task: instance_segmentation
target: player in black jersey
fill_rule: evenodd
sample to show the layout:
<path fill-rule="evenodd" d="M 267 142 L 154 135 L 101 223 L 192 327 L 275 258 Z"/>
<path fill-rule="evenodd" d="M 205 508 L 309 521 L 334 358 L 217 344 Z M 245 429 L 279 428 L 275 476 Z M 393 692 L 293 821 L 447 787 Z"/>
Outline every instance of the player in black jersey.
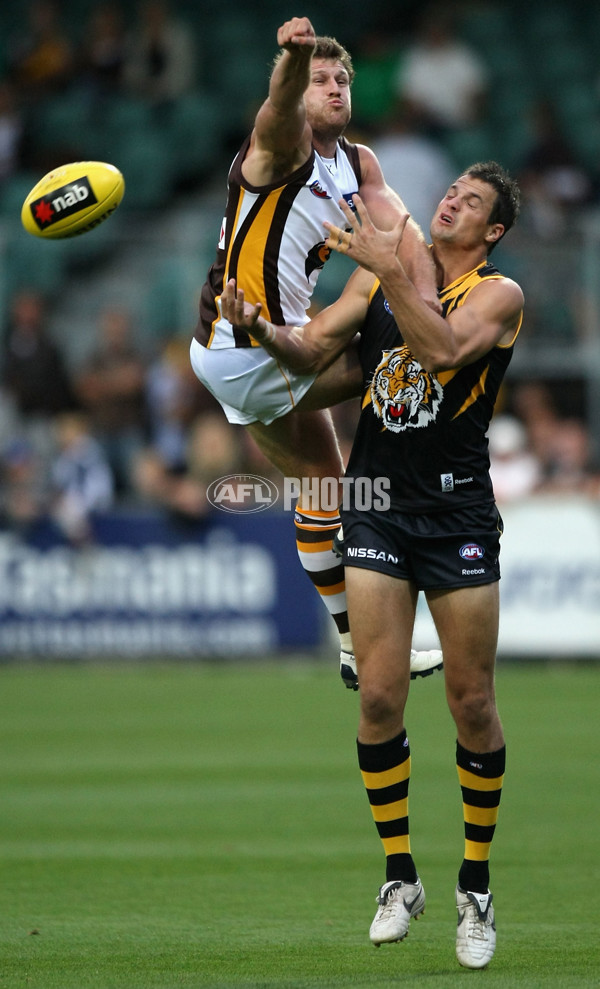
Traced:
<path fill-rule="evenodd" d="M 517 283 L 500 275 L 488 256 L 517 218 L 520 190 L 499 164 L 488 162 L 471 165 L 450 187 L 432 219 L 431 238 L 443 317 L 429 309 L 409 282 L 396 254 L 404 222 L 387 234 L 375 228 L 359 197 L 354 197 L 359 222 L 344 208 L 352 233 L 329 225 L 328 245 L 349 255 L 362 266 L 350 279 L 340 299 L 305 327 L 273 328 L 230 284 L 227 303 L 232 320 L 293 366 L 322 370 L 360 332 L 358 351 L 364 375 L 362 412 L 348 468 L 349 479 L 388 480 L 386 505 L 351 505 L 343 514 L 348 604 L 360 685 L 359 764 L 386 859 L 386 876 L 369 936 L 375 945 L 404 939 L 411 919 L 424 911 L 425 896 L 411 853 L 408 819 L 410 752 L 403 716 L 409 687 L 408 659 L 418 593 L 424 591 L 443 649 L 447 700 L 457 728 L 456 760 L 464 811 L 465 848 L 456 891 L 458 918 L 456 953 L 461 966 L 483 968 L 493 956 L 496 935 L 489 881 L 489 852 L 495 828 L 505 766 L 504 734 L 495 703 L 494 674 L 499 618 L 499 545 L 502 526 L 490 482 L 486 434 L 498 390 L 522 322 L 523 296 Z"/>

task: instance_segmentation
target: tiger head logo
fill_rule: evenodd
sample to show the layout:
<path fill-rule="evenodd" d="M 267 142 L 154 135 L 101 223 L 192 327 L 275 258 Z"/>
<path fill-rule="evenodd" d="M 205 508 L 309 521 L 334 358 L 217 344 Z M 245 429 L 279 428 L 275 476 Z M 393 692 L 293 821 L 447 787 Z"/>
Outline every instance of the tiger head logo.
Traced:
<path fill-rule="evenodd" d="M 381 362 L 376 369 L 371 382 L 370 395 L 372 406 L 375 413 L 389 431 L 400 432 L 410 427 L 424 427 L 436 418 L 437 411 L 443 398 L 443 389 L 436 377 L 425 371 L 406 346 L 392 350 L 384 351 Z"/>

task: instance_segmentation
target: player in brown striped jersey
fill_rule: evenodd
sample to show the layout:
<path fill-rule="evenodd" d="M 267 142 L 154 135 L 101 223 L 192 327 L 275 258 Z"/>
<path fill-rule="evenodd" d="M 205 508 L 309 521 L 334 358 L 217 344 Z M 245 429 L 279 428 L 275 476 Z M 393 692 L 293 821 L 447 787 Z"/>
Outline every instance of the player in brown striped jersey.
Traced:
<path fill-rule="evenodd" d="M 317 38 L 309 18 L 296 16 L 279 27 L 277 39 L 282 50 L 271 75 L 268 97 L 258 112 L 253 130 L 230 168 L 227 206 L 216 257 L 201 293 L 199 322 L 190 351 L 195 374 L 220 402 L 230 422 L 245 425 L 264 454 L 287 477 L 312 479 L 318 481 L 300 495 L 295 518 L 299 553 L 302 564 L 337 623 L 343 656 L 342 671 L 347 671 L 355 687 L 351 638 L 348 630 L 343 569 L 331 546 L 340 524 L 338 509 L 322 506 L 320 480 L 341 478 L 345 471 L 328 407 L 361 393 L 356 365 L 344 356 L 327 375 L 297 374 L 256 346 L 245 333 L 237 333 L 220 311 L 220 297 L 227 280 L 233 276 L 250 297 L 261 301 L 265 313 L 276 322 L 303 325 L 308 319 L 307 311 L 319 273 L 331 252 L 325 243 L 324 222 L 345 223 L 339 200 L 350 202 L 358 190 L 379 226 L 387 230 L 404 211 L 403 203 L 386 184 L 376 157 L 367 146 L 350 144 L 343 136 L 351 115 L 350 89 L 354 72 L 349 54 L 334 38 Z M 405 267 L 418 290 L 431 306 L 438 308 L 433 268 L 420 229 L 410 223 L 399 249 Z M 411 653 L 412 675 L 425 675 L 441 664 L 440 652 Z"/>
<path fill-rule="evenodd" d="M 504 734 L 495 703 L 494 676 L 499 616 L 499 549 L 502 524 L 490 484 L 486 434 L 499 388 L 522 322 L 523 294 L 516 282 L 502 276 L 488 258 L 519 212 L 519 188 L 496 162 L 471 165 L 450 187 L 431 223 L 432 253 L 436 266 L 443 317 L 431 310 L 414 290 L 396 254 L 404 222 L 388 233 L 377 230 L 357 197 L 358 223 L 344 204 L 345 218 L 352 231 L 330 225 L 328 243 L 357 260 L 363 267 L 352 275 L 340 299 L 305 327 L 277 328 L 261 319 L 259 306 L 246 305 L 232 282 L 223 303 L 232 321 L 297 369 L 328 367 L 356 333 L 361 333 L 360 354 L 365 385 L 362 414 L 348 468 L 349 477 L 387 473 L 391 483 L 388 511 L 352 508 L 343 513 L 348 602 L 361 690 L 358 748 L 359 765 L 386 857 L 386 878 L 369 935 L 375 945 L 404 939 L 411 919 L 423 913 L 426 898 L 410 850 L 408 791 L 411 761 L 403 714 L 409 689 L 409 653 L 418 592 L 424 591 L 442 644 L 447 700 L 457 728 L 456 763 L 463 798 L 465 844 L 456 893 L 458 920 L 456 951 L 461 966 L 482 969 L 494 955 L 496 936 L 489 876 L 489 852 L 496 825 L 505 765 Z"/>

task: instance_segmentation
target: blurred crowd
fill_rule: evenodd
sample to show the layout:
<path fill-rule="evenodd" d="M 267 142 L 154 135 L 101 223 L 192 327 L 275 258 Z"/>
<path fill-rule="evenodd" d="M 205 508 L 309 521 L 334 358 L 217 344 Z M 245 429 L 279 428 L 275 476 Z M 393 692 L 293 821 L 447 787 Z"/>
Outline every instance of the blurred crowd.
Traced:
<path fill-rule="evenodd" d="M 355 58 L 356 77 L 353 87 L 353 126 L 364 133 L 378 155 L 391 185 L 400 190 L 417 221 L 427 230 L 433 207 L 446 187 L 448 173 L 481 157 L 497 157 L 517 176 L 524 194 L 524 209 L 519 223 L 542 238 L 556 238 L 569 232 L 569 224 L 589 206 L 600 203 L 600 166 L 583 155 L 564 125 L 564 113 L 560 113 L 566 93 L 544 87 L 529 99 L 527 80 L 522 80 L 523 104 L 512 108 L 513 123 L 496 139 L 493 133 L 498 115 L 496 76 L 488 59 L 496 40 L 491 37 L 480 47 L 460 34 L 470 15 L 482 15 L 483 23 L 494 23 L 489 5 L 451 4 L 435 1 L 420 8 L 408 39 L 400 46 L 396 35 L 384 26 L 367 33 Z M 600 74 L 595 98 L 596 124 L 600 118 Z M 585 60 L 582 54 L 577 81 L 585 80 Z M 513 35 L 512 42 L 515 50 L 521 41 Z M 503 112 L 511 115 L 510 105 Z M 553 19 L 549 8 L 546 18 Z"/>
<path fill-rule="evenodd" d="M 215 479 L 232 474 L 253 474 L 281 481 L 243 428 L 230 425 L 215 400 L 199 383 L 191 370 L 188 338 L 172 337 L 156 353 L 146 350 L 131 312 L 108 305 L 97 314 L 93 347 L 73 369 L 49 333 L 46 301 L 39 292 L 21 291 L 13 297 L 1 364 L 0 391 L 0 525 L 25 533 L 49 516 L 72 543 L 83 546 L 93 538 L 91 520 L 95 513 L 121 507 L 162 509 L 180 522 L 195 522 L 211 511 L 206 490 Z M 540 382 L 513 383 L 489 429 L 491 474 L 500 503 L 535 494 L 583 494 L 600 499 L 600 474 L 584 419 L 565 406 L 565 391 Z M 348 455 L 359 410 L 357 401 L 336 407 L 334 416 L 344 457 Z"/>
<path fill-rule="evenodd" d="M 101 125 L 103 105 L 119 95 L 137 98 L 153 110 L 158 127 L 165 112 L 188 94 L 200 90 L 208 97 L 231 89 L 234 66 L 241 61 L 235 47 L 245 37 L 251 47 L 262 33 L 259 21 L 244 15 L 243 7 L 211 22 L 212 38 L 177 0 L 97 0 L 79 9 L 75 28 L 70 7 L 62 0 L 30 0 L 6 30 L 0 54 L 0 182 L 23 167 L 42 168 L 53 154 L 66 152 L 70 136 L 54 134 L 54 142 L 39 142 L 40 117 L 30 110 L 52 97 L 77 93 L 87 102 L 90 116 Z M 368 22 L 352 48 L 356 74 L 353 90 L 353 132 L 364 135 L 383 158 L 391 184 L 401 186 L 415 216 L 427 229 L 432 203 L 463 156 L 476 157 L 498 130 L 497 76 L 491 55 L 503 36 L 487 38 L 487 45 L 479 45 L 463 34 L 468 23 L 494 24 L 492 4 L 434 2 L 409 5 Z M 516 172 L 527 195 L 525 220 L 542 237 L 563 233 L 573 212 L 599 200 L 599 172 L 592 156 L 583 156 L 564 126 L 568 87 L 539 87 L 535 96 L 514 109 L 512 124 L 500 137 L 507 165 Z M 273 52 L 273 37 L 264 37 L 258 58 L 261 92 L 264 96 L 267 68 L 262 52 Z M 600 112 L 600 76 L 593 66 L 586 95 Z M 247 101 L 254 100 L 256 74 L 246 58 Z M 582 52 L 577 70 L 579 83 L 585 82 L 585 56 Z M 566 26 L 564 40 L 565 51 L 574 44 Z M 544 23 L 550 23 L 557 13 L 550 4 Z M 223 64 L 223 78 L 214 79 L 214 66 Z M 252 104 L 243 120 L 245 127 L 256 107 Z M 234 119 L 240 108 L 230 106 L 229 116 Z M 519 134 L 518 154 L 514 149 L 514 133 Z M 522 82 L 523 97 L 528 93 L 527 79 Z M 522 39 L 513 37 L 513 45 L 515 52 Z M 516 87 L 522 81 L 514 68 Z M 508 56 L 504 81 L 509 78 Z M 222 47 L 222 61 L 214 55 Z M 554 74 L 560 82 L 560 65 Z"/>
<path fill-rule="evenodd" d="M 50 332 L 53 301 L 34 286 L 7 295 L 0 360 L 0 524 L 25 532 L 49 515 L 71 541 L 83 545 L 93 537 L 90 521 L 94 513 L 121 506 L 159 507 L 181 521 L 199 519 L 210 510 L 205 490 L 214 479 L 232 472 L 276 476 L 244 430 L 229 425 L 218 405 L 192 375 L 188 351 L 192 326 L 149 346 L 138 313 L 108 300 L 102 310 L 88 318 L 88 353 L 75 366 Z M 162 113 L 199 84 L 206 42 L 170 0 L 140 0 L 132 14 L 117 0 L 96 0 L 77 46 L 68 27 L 68 7 L 57 0 L 32 0 L 5 45 L 0 66 L 0 187 L 21 170 L 56 165 L 36 140 L 32 110 L 50 95 L 78 91 L 95 114 L 114 94 L 128 94 L 145 101 L 160 123 Z M 388 178 L 426 233 L 431 215 L 456 169 L 476 159 L 494 81 L 485 53 L 461 34 L 454 5 L 436 3 L 415 9 L 411 27 L 400 46 L 396 34 L 382 26 L 367 30 L 353 50 L 356 72 L 350 137 L 372 145 Z M 511 381 L 489 432 L 492 477 L 500 502 L 533 494 L 582 493 L 600 499 L 600 471 L 580 381 L 567 388 L 552 381 Z M 527 138 L 511 171 L 520 179 L 525 201 L 519 226 L 546 243 L 567 236 L 575 217 L 599 201 L 599 175 L 582 156 L 566 132 L 554 100 L 547 96 L 533 101 L 525 119 Z M 344 453 L 349 451 L 358 410 L 353 402 L 333 411 Z M 205 275 L 198 271 L 198 291 Z M 528 308 L 522 335 L 527 335 Z"/>
<path fill-rule="evenodd" d="M 128 21 L 125 7 L 117 0 L 100 0 L 90 8 L 86 23 L 74 34 L 66 5 L 56 0 L 31 0 L 24 12 L 21 24 L 5 39 L 4 62 L 0 91 L 0 180 L 21 168 L 49 168 L 59 163 L 52 160 L 56 154 L 67 153 L 69 143 L 75 143 L 73 135 L 54 135 L 54 140 L 41 145 L 36 134 L 39 118 L 35 112 L 36 106 L 53 97 L 76 93 L 87 102 L 89 115 L 101 124 L 103 107 L 113 96 L 126 95 L 140 98 L 157 111 L 172 104 L 193 89 L 198 79 L 201 52 L 193 30 L 166 0 L 141 0 L 132 21 Z"/>
<path fill-rule="evenodd" d="M 85 544 L 92 536 L 90 520 L 96 512 L 124 506 L 163 508 L 181 521 L 200 519 L 210 508 L 206 498 L 207 486 L 222 475 L 247 473 L 264 475 L 272 471 L 244 429 L 230 426 L 216 401 L 196 380 L 189 361 L 189 340 L 177 337 L 167 340 L 157 352 L 147 350 L 131 312 L 109 305 L 98 313 L 93 346 L 76 367 L 72 368 L 48 331 L 47 303 L 41 293 L 26 289 L 13 297 L 1 364 L 0 391 L 0 518 L 3 525 L 25 532 L 46 517 L 51 517 L 71 542 Z"/>

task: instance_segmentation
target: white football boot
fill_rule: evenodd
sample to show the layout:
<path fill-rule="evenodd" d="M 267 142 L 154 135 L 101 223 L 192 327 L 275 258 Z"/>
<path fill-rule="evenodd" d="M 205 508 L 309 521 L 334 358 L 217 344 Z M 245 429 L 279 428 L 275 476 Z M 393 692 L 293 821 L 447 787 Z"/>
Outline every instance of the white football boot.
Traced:
<path fill-rule="evenodd" d="M 441 650 L 426 650 L 424 651 L 411 649 L 410 664 L 410 678 L 413 680 L 419 677 L 426 677 L 443 668 L 443 654 Z"/>
<path fill-rule="evenodd" d="M 353 653 L 347 651 L 342 649 L 340 653 L 340 675 L 346 687 L 355 691 L 359 689 L 355 658 Z"/>
<path fill-rule="evenodd" d="M 457 886 L 456 891 L 456 902 L 458 914 L 458 921 L 456 943 L 456 955 L 461 966 L 472 969 L 480 969 L 485 967 L 493 957 L 496 944 L 496 932 L 491 893 L 484 894 L 466 891 Z"/>
<path fill-rule="evenodd" d="M 426 677 L 443 668 L 443 655 L 440 650 L 418 651 L 412 649 L 410 660 L 410 674 L 411 680 L 421 677 Z M 342 649 L 340 653 L 340 675 L 346 687 L 353 690 L 358 690 L 359 688 L 355 657 L 352 653 Z"/>
<path fill-rule="evenodd" d="M 425 906 L 425 893 L 419 878 L 415 884 L 398 881 L 386 882 L 380 889 L 377 897 L 378 909 L 371 925 L 369 934 L 371 942 L 377 947 L 384 943 L 398 942 L 404 939 L 408 933 L 411 918 L 416 918 L 424 912 Z"/>

